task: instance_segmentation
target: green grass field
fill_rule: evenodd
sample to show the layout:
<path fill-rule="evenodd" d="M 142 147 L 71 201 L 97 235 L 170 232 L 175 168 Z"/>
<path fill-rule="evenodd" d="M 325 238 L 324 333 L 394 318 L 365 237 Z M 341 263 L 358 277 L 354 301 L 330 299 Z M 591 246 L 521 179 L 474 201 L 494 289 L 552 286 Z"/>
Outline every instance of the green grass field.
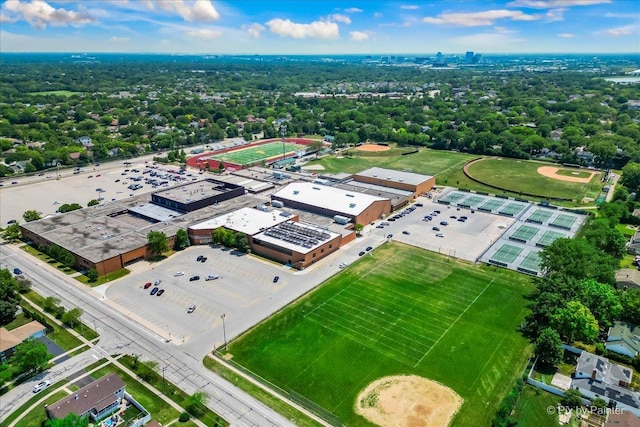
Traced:
<path fill-rule="evenodd" d="M 559 426 L 558 417 L 556 414 L 549 414 L 546 409 L 550 406 L 557 407 L 560 401 L 560 397 L 539 389 L 526 385 L 514 409 L 513 416 L 518 422 L 518 427 L 552 427 Z"/>
<path fill-rule="evenodd" d="M 211 159 L 220 160 L 241 165 L 243 166 L 257 163 L 278 156 L 282 156 L 283 152 L 282 142 L 273 142 L 269 143 L 245 148 L 216 155 L 211 156 Z M 305 149 L 305 146 L 291 143 L 285 143 L 285 148 L 287 155 L 294 153 L 297 150 L 301 150 Z"/>
<path fill-rule="evenodd" d="M 601 173 L 596 174 L 588 184 L 567 182 L 545 177 L 537 173 L 537 169 L 542 166 L 558 166 L 552 164 L 503 158 L 488 158 L 470 165 L 469 174 L 483 183 L 495 185 L 515 193 L 520 192 L 534 194 L 549 198 L 559 198 L 572 199 L 580 201 L 585 198 L 595 199 L 599 193 L 602 186 L 601 179 Z"/>
<path fill-rule="evenodd" d="M 83 92 L 77 92 L 65 90 L 57 90 L 55 91 L 48 91 L 32 92 L 28 94 L 33 95 L 42 95 L 46 96 L 47 95 L 64 96 L 69 97 L 75 95 L 81 94 Z"/>
<path fill-rule="evenodd" d="M 307 296 L 238 339 L 228 347 L 233 360 L 283 388 L 303 395 L 340 417 L 345 426 L 372 425 L 353 411 L 357 395 L 372 381 L 388 375 L 415 374 L 443 383 L 458 393 L 465 401 L 452 424 L 457 426 L 488 425 L 498 405 L 523 370 L 530 352 L 529 344 L 516 330 L 526 314 L 524 295 L 533 289 L 529 278 L 509 270 L 470 266 L 452 261 L 431 252 L 398 243 L 387 243 L 344 270 Z"/>

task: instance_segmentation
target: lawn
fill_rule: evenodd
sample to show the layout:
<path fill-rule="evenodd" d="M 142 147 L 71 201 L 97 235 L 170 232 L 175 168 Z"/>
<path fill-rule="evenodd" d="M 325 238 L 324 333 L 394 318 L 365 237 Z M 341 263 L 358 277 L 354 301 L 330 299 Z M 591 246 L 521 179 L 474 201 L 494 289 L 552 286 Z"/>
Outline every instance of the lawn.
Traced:
<path fill-rule="evenodd" d="M 66 351 L 77 347 L 83 343 L 80 340 L 74 336 L 63 327 L 49 320 L 48 323 L 53 328 L 53 332 L 47 332 L 47 337 L 53 341 Z M 31 290 L 22 295 L 30 300 L 40 307 L 44 306 L 43 305 L 44 298 L 35 292 Z M 25 302 L 24 306 L 30 310 L 34 310 L 32 306 L 28 306 Z M 89 329 L 86 327 L 86 333 L 89 334 Z"/>
<path fill-rule="evenodd" d="M 345 172 L 350 173 L 355 173 L 375 166 L 385 168 L 409 171 L 416 173 L 431 175 L 439 174 L 451 168 L 461 170 L 464 164 L 476 156 L 449 151 L 421 148 L 419 152 L 414 154 L 402 155 L 395 149 L 385 152 L 364 152 L 351 150 L 353 157 L 343 157 L 329 156 L 309 162 L 309 165 L 319 164 L 323 166 L 325 171 L 331 173 Z"/>
<path fill-rule="evenodd" d="M 488 158 L 469 166 L 468 172 L 472 176 L 483 183 L 493 185 L 515 193 L 528 193 L 552 199 L 559 198 L 580 201 L 585 198 L 595 199 L 602 188 L 601 173 L 596 174 L 588 184 L 568 182 L 542 176 L 536 170 L 542 166 L 557 166 L 557 165 L 538 162 L 503 158 Z"/>
<path fill-rule="evenodd" d="M 42 95 L 46 96 L 48 95 L 61 96 L 70 97 L 70 96 L 82 94 L 82 92 L 78 92 L 65 90 L 56 90 L 54 91 L 48 91 L 32 92 L 28 94 L 33 95 Z"/>
<path fill-rule="evenodd" d="M 52 404 L 68 396 L 67 392 L 60 390 L 48 397 L 46 399 L 43 403 L 34 408 L 23 417 L 20 421 L 16 423 L 16 427 L 41 427 L 43 423 L 47 418 L 44 408 L 44 404 Z M 13 412 L 17 416 L 11 418 L 14 419 L 19 415 L 20 415 L 32 404 L 41 398 L 41 395 L 37 395 L 28 401 L 29 405 L 24 405 L 21 407 L 22 411 Z M 6 426 L 10 422 L 8 418 L 6 421 Z"/>
<path fill-rule="evenodd" d="M 76 273 L 76 270 L 68 267 L 46 254 L 29 245 L 25 245 L 21 247 L 21 248 L 28 253 L 36 257 L 54 267 L 60 271 L 68 275 Z"/>
<path fill-rule="evenodd" d="M 560 397 L 534 387 L 526 385 L 514 409 L 513 417 L 518 420 L 518 427 L 546 427 L 559 426 L 557 414 L 548 414 L 548 407 L 556 407 L 560 401 Z"/>
<path fill-rule="evenodd" d="M 94 281 L 90 281 L 86 275 L 80 275 L 75 277 L 76 280 L 91 287 L 95 287 L 114 280 L 118 279 L 127 275 L 130 273 L 130 270 L 123 268 L 107 274 L 108 275 L 99 275 L 98 279 Z"/>
<path fill-rule="evenodd" d="M 456 391 L 466 401 L 452 423 L 457 426 L 488 425 L 502 398 L 511 389 L 516 378 L 521 375 L 530 353 L 530 344 L 516 331 L 526 313 L 524 295 L 533 289 L 529 277 L 507 270 L 476 266 L 450 261 L 434 253 L 398 243 L 387 243 L 329 280 L 315 291 L 233 342 L 228 348 L 233 360 L 286 390 L 295 391 L 338 416 L 344 424 L 351 426 L 372 425 L 353 411 L 357 395 L 372 381 L 389 375 L 415 374 L 440 382 Z"/>

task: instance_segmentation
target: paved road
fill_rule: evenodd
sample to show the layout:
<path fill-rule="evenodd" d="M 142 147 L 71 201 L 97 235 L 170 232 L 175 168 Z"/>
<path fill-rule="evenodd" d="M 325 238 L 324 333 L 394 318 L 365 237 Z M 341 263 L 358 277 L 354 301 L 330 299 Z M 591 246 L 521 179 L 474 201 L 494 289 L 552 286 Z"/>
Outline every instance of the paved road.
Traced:
<path fill-rule="evenodd" d="M 61 299 L 63 305 L 70 307 L 78 306 L 84 311 L 83 320 L 90 324 L 94 324 L 101 336 L 97 350 L 110 354 L 121 353 L 138 354 L 144 359 L 157 361 L 160 367 L 166 367 L 165 374 L 167 379 L 189 394 L 199 391 L 204 391 L 210 396 L 209 407 L 235 426 L 294 426 L 291 422 L 263 404 L 226 381 L 207 370 L 201 363 L 202 355 L 195 356 L 184 352 L 181 348 L 165 341 L 159 334 L 140 326 L 129 318 L 101 301 L 101 296 L 92 290 L 88 290 L 81 285 L 71 284 L 61 273 L 53 272 L 48 268 L 22 256 L 16 246 L 2 245 L 0 249 L 0 263 L 3 267 L 7 264 L 21 268 L 32 282 L 34 290 L 45 296 L 54 296 Z M 3 396 L 0 414 L 1 420 L 32 396 L 31 388 L 35 379 L 20 386 Z M 80 368 L 97 360 L 89 352 L 81 354 L 82 360 L 75 357 L 46 373 L 38 379 L 64 375 L 64 367 Z"/>

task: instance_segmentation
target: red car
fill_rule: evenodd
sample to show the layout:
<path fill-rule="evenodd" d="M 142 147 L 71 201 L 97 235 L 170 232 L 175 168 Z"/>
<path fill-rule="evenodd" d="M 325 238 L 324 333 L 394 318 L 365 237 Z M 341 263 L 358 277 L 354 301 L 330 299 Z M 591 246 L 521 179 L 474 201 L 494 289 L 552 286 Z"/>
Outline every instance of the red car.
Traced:
<path fill-rule="evenodd" d="M 147 288 L 151 287 L 152 283 L 151 282 L 147 282 L 146 284 L 145 282 L 144 289 L 149 289 Z"/>

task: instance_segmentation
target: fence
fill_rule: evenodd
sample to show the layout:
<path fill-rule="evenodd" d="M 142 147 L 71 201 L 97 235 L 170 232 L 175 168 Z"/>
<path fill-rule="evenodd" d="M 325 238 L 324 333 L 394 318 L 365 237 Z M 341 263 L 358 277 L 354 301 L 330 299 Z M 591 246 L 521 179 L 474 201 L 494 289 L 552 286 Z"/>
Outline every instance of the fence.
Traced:
<path fill-rule="evenodd" d="M 229 360 L 225 360 L 225 362 L 242 372 L 284 397 L 296 403 L 324 420 L 333 426 L 338 427 L 342 427 L 343 425 L 339 417 L 316 403 L 292 390 L 287 391 L 274 384 L 250 370 L 230 359 Z"/>

